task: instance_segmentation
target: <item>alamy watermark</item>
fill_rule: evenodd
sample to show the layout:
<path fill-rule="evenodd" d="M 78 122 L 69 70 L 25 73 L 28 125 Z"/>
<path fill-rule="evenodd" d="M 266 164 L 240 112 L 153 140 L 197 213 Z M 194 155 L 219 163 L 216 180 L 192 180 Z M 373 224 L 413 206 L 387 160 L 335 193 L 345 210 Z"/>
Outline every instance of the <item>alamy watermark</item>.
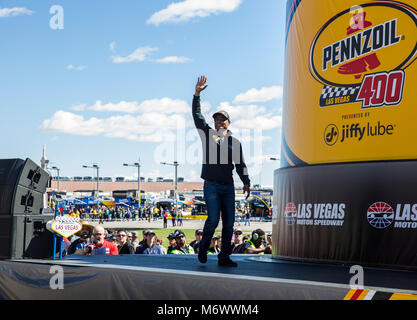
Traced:
<path fill-rule="evenodd" d="M 351 289 L 359 289 L 363 290 L 364 288 L 364 271 L 362 266 L 358 265 L 352 265 L 349 271 L 350 274 L 354 274 L 353 275 L 350 279 L 349 286 L 350 284 Z"/>
<path fill-rule="evenodd" d="M 64 288 L 64 271 L 63 267 L 55 265 L 54 265 L 50 267 L 49 273 L 53 275 L 50 279 L 49 284 L 51 289 L 54 290 L 63 290 Z"/>
<path fill-rule="evenodd" d="M 49 25 L 51 29 L 56 30 L 60 30 L 64 29 L 64 10 L 62 6 L 60 5 L 54 5 L 50 7 L 49 13 L 53 15 L 50 19 L 49 21 Z"/>

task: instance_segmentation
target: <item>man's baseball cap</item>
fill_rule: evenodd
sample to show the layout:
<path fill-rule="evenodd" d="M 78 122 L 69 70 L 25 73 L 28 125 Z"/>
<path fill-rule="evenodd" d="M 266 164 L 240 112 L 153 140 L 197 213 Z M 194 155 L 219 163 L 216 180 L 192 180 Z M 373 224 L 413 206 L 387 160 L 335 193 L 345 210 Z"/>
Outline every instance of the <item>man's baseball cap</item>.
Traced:
<path fill-rule="evenodd" d="M 149 230 L 143 235 L 147 236 L 152 235 L 150 234 L 156 235 L 155 232 L 151 231 L 153 230 Z"/>
<path fill-rule="evenodd" d="M 170 233 L 167 238 L 170 239 L 174 239 L 174 234 L 172 233 Z"/>
<path fill-rule="evenodd" d="M 203 233 L 203 230 L 201 229 L 197 229 L 195 232 L 195 234 L 202 233 Z"/>
<path fill-rule="evenodd" d="M 216 115 L 221 115 L 225 117 L 230 123 L 230 118 L 229 114 L 225 111 L 224 110 L 220 110 L 213 114 L 213 119 L 214 117 L 215 119 Z"/>
<path fill-rule="evenodd" d="M 174 238 L 175 238 L 183 236 L 185 237 L 185 235 L 182 231 L 178 230 L 174 233 Z"/>
<path fill-rule="evenodd" d="M 234 233 L 238 232 L 243 233 L 241 228 L 237 228 L 235 229 L 234 229 L 233 233 Z"/>

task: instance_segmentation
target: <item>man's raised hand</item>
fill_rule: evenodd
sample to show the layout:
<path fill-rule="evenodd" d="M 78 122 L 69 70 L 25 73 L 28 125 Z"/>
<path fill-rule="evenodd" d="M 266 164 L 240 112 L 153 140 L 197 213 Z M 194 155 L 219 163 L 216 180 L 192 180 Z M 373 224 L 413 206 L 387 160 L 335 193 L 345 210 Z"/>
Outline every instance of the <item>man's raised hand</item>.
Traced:
<path fill-rule="evenodd" d="M 199 96 L 201 91 L 205 90 L 206 89 L 208 85 L 206 84 L 207 80 L 208 79 L 204 76 L 202 76 L 198 78 L 198 81 L 196 85 L 195 92 L 195 96 Z"/>

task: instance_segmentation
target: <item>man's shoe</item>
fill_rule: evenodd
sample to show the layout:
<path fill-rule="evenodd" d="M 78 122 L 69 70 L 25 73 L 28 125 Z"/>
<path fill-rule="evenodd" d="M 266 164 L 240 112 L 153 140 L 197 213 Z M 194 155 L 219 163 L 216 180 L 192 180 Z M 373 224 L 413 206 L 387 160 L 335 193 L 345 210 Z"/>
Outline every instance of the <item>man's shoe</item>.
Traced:
<path fill-rule="evenodd" d="M 198 256 L 198 260 L 202 263 L 206 263 L 207 261 L 207 253 L 202 251 L 199 251 Z"/>
<path fill-rule="evenodd" d="M 237 267 L 238 265 L 238 264 L 230 259 L 227 259 L 223 260 L 218 260 L 218 266 L 227 267 Z"/>

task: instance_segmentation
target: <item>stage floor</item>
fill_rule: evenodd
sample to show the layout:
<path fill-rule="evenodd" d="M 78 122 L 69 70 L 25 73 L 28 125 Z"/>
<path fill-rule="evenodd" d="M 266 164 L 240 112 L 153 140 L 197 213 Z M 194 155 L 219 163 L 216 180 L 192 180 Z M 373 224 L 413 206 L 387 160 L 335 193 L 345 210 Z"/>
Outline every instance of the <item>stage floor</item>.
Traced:
<path fill-rule="evenodd" d="M 0 261 L 0 273 L 0 297 L 23 299 L 146 299 L 194 299 L 237 300 L 266 299 L 270 300 L 289 299 L 305 300 L 318 299 L 343 299 L 354 292 L 349 284 L 353 275 L 349 266 L 316 264 L 295 262 L 273 259 L 267 255 L 232 255 L 232 259 L 238 263 L 238 268 L 226 268 L 217 266 L 217 256 L 209 255 L 207 264 L 199 263 L 196 255 L 122 255 L 118 256 L 69 256 L 62 260 L 26 260 Z M 371 268 L 363 268 L 364 289 L 371 293 L 368 298 L 388 298 L 394 294 L 410 294 L 417 295 L 417 272 Z M 63 267 L 65 289 L 52 295 L 48 289 L 51 276 L 50 268 L 53 264 Z M 23 292 L 18 291 L 15 282 L 19 282 Z M 34 284 L 38 283 L 38 292 Z"/>

